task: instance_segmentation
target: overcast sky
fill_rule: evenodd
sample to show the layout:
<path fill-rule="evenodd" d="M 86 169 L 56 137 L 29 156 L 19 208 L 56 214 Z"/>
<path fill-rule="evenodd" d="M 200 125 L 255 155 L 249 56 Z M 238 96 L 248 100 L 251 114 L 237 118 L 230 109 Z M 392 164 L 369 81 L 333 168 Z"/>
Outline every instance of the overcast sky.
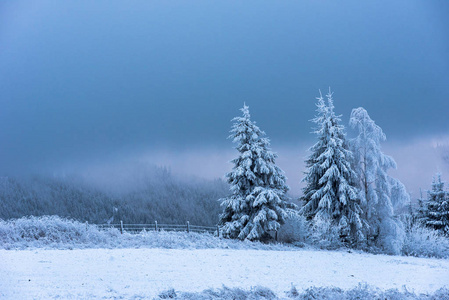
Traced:
<path fill-rule="evenodd" d="M 226 161 L 234 155 L 232 142 L 227 139 L 231 119 L 240 113 L 238 109 L 246 102 L 250 107 L 253 118 L 272 140 L 273 150 L 285 155 L 278 159 L 292 171 L 294 165 L 298 172 L 286 176 L 297 179 L 306 150 L 314 141 L 309 120 L 313 117 L 318 89 L 333 88 L 336 108 L 346 125 L 352 108 L 363 106 L 387 135 L 391 151 L 402 157 L 398 145 L 431 147 L 429 143 L 446 143 L 449 130 L 449 2 L 404 0 L 392 1 L 307 1 L 1 1 L 0 6 L 0 173 L 4 174 L 101 158 L 131 157 L 137 155 L 163 163 L 179 164 L 195 173 L 194 164 L 199 163 L 207 176 L 215 176 L 230 168 Z M 441 166 L 432 166 L 429 175 Z M 200 163 L 202 157 L 207 159 L 207 163 Z"/>

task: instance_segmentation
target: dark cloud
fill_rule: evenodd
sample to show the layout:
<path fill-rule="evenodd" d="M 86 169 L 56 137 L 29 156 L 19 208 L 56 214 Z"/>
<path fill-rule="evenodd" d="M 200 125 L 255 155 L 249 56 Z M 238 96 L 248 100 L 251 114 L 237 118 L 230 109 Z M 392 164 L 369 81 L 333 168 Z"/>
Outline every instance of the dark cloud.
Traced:
<path fill-rule="evenodd" d="M 352 107 L 364 106 L 392 141 L 449 132 L 449 89 L 449 37 L 448 4 L 444 1 L 427 2 L 403 0 L 374 2 L 350 1 L 341 4 L 334 1 L 264 2 L 258 1 L 233 2 L 225 1 L 137 1 L 133 2 L 107 1 L 68 1 L 10 2 L 0 4 L 0 167 L 4 173 L 88 157 L 106 157 L 137 151 L 168 149 L 173 153 L 209 146 L 231 148 L 230 141 L 226 139 L 230 125 L 229 120 L 238 113 L 244 101 L 250 105 L 252 115 L 276 145 L 294 146 L 314 139 L 309 133 L 318 89 L 334 88 L 336 109 L 346 123 Z"/>

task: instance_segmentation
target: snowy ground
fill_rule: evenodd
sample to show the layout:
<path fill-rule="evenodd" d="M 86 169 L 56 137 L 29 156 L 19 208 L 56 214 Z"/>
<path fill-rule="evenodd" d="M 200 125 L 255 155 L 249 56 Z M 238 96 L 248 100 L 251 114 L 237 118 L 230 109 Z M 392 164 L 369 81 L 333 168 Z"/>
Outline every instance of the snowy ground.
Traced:
<path fill-rule="evenodd" d="M 299 289 L 314 286 L 334 286 L 346 289 L 354 287 L 361 281 L 382 289 L 397 288 L 401 289 L 403 285 L 417 293 L 430 292 L 449 284 L 449 260 L 364 254 L 342 252 L 301 250 L 295 251 L 237 250 L 219 249 L 187 250 L 165 249 L 97 249 L 75 250 L 42 250 L 0 250 L 0 299 L 16 299 L 81 298 L 122 297 L 126 298 L 141 297 L 150 298 L 165 290 L 172 288 L 179 291 L 188 292 L 201 291 L 208 288 L 218 288 L 223 285 L 248 289 L 252 286 L 260 285 L 271 289 L 281 297 L 293 284 Z"/>

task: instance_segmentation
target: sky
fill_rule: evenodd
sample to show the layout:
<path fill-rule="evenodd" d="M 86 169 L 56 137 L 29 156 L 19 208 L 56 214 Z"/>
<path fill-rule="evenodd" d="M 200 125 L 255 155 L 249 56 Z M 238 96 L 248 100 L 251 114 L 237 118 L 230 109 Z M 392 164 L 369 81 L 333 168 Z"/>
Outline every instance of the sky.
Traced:
<path fill-rule="evenodd" d="M 307 150 L 314 142 L 309 120 L 313 118 L 318 90 L 333 89 L 336 109 L 346 126 L 352 108 L 363 106 L 387 135 L 386 149 L 398 162 L 397 176 L 413 191 L 423 180 L 428 184 L 436 171 L 449 171 L 441 153 L 447 150 L 449 141 L 449 2 L 442 0 L 355 1 L 306 0 L 299 1 L 1 1 L 0 6 L 0 175 L 27 173 L 43 169 L 64 170 L 74 166 L 118 164 L 135 159 L 170 166 L 173 170 L 203 177 L 221 177 L 233 167 L 227 162 L 237 154 L 228 136 L 232 118 L 239 114 L 244 102 L 249 105 L 252 117 L 271 140 L 273 150 L 279 154 L 278 163 L 285 171 L 293 190 L 297 192 Z"/>

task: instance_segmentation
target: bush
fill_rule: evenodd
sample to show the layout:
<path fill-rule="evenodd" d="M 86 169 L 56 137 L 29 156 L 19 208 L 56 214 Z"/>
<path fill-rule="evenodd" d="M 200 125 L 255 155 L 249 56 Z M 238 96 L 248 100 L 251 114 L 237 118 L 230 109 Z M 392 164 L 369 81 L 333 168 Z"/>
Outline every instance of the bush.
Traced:
<path fill-rule="evenodd" d="M 343 247 L 344 245 L 340 238 L 340 229 L 338 226 L 332 225 L 330 221 L 325 219 L 317 218 L 309 222 L 304 215 L 294 211 L 290 211 L 289 216 L 284 224 L 278 232 L 278 241 L 285 243 L 289 243 L 303 247 L 305 244 L 317 247 L 321 249 L 337 249 Z"/>
<path fill-rule="evenodd" d="M 206 233 L 151 231 L 143 231 L 137 235 L 125 232 L 121 235 L 119 230 L 112 228 L 105 230 L 101 230 L 96 226 L 54 216 L 44 216 L 42 217 L 28 217 L 6 221 L 0 220 L 0 249 L 15 249 L 38 248 L 63 249 L 106 248 L 133 248 L 138 247 L 176 249 L 209 249 L 213 248 L 226 249 L 252 249 L 275 250 L 291 250 L 291 248 L 278 244 L 263 244 L 259 242 L 241 241 L 218 238 Z"/>
<path fill-rule="evenodd" d="M 281 226 L 278 232 L 278 240 L 281 242 L 286 243 L 301 244 L 306 242 L 309 232 L 309 228 L 308 230 L 309 225 L 305 217 L 298 213 L 292 212 L 286 220 L 285 224 Z"/>
<path fill-rule="evenodd" d="M 159 294 L 159 298 L 162 299 L 173 299 L 177 297 L 177 295 L 174 289 L 169 289 L 171 290 L 164 291 Z"/>
<path fill-rule="evenodd" d="M 343 300 L 370 299 L 408 300 L 422 300 L 445 299 L 449 299 L 449 290 L 446 288 L 442 288 L 436 291 L 432 294 L 417 294 L 410 292 L 404 287 L 402 291 L 395 289 L 384 291 L 378 288 L 370 286 L 366 284 L 360 284 L 353 289 L 345 290 L 335 287 L 312 287 L 300 292 L 293 285 L 290 291 L 286 292 L 287 299 L 309 300 L 316 299 Z M 195 293 L 190 293 L 176 292 L 172 289 L 161 293 L 159 296 L 160 299 L 167 299 L 171 298 L 176 299 L 190 300 L 197 299 L 203 300 L 208 299 L 271 299 L 284 299 L 286 298 L 275 294 L 269 289 L 264 287 L 254 287 L 249 290 L 244 290 L 240 288 L 229 288 L 225 287 L 218 289 L 210 289 Z"/>
<path fill-rule="evenodd" d="M 280 299 L 270 289 L 263 287 L 254 287 L 249 290 L 245 290 L 238 288 L 229 288 L 224 286 L 223 288 L 217 289 L 208 289 L 198 293 L 175 293 L 172 289 L 161 293 L 159 296 L 160 299 L 166 299 L 171 298 L 178 299 L 193 300 L 226 299 L 240 300 L 265 299 L 269 300 Z"/>
<path fill-rule="evenodd" d="M 291 290 L 288 294 L 289 298 L 305 300 L 318 299 L 346 300 L 367 299 L 378 299 L 401 300 L 448 299 L 449 294 L 449 290 L 445 288 L 438 290 L 432 295 L 424 295 L 422 294 L 418 295 L 408 291 L 404 286 L 402 292 L 397 289 L 392 289 L 385 291 L 375 287 L 370 286 L 366 284 L 360 284 L 356 287 L 347 291 L 336 287 L 311 287 L 300 293 L 292 286 L 293 293 Z"/>
<path fill-rule="evenodd" d="M 329 220 L 319 218 L 315 218 L 314 220 L 310 222 L 310 231 L 308 241 L 313 245 L 317 246 L 322 249 L 326 249 L 330 250 L 333 249 L 337 249 L 343 247 L 344 245 L 340 238 L 340 226 L 332 225 Z"/>
<path fill-rule="evenodd" d="M 435 230 L 424 227 L 421 225 L 413 225 L 407 232 L 402 250 L 403 254 L 411 256 L 424 257 L 449 258 L 449 239 Z"/>
<path fill-rule="evenodd" d="M 42 217 L 27 217 L 5 221 L 0 221 L 0 247 L 7 249 L 12 248 L 21 249 L 31 247 L 70 248 L 78 248 L 91 247 L 95 245 L 110 247 L 110 242 L 118 237 L 121 233 L 117 230 L 100 231 L 95 225 L 87 225 L 73 220 L 65 219 L 55 216 L 44 216 Z"/>

